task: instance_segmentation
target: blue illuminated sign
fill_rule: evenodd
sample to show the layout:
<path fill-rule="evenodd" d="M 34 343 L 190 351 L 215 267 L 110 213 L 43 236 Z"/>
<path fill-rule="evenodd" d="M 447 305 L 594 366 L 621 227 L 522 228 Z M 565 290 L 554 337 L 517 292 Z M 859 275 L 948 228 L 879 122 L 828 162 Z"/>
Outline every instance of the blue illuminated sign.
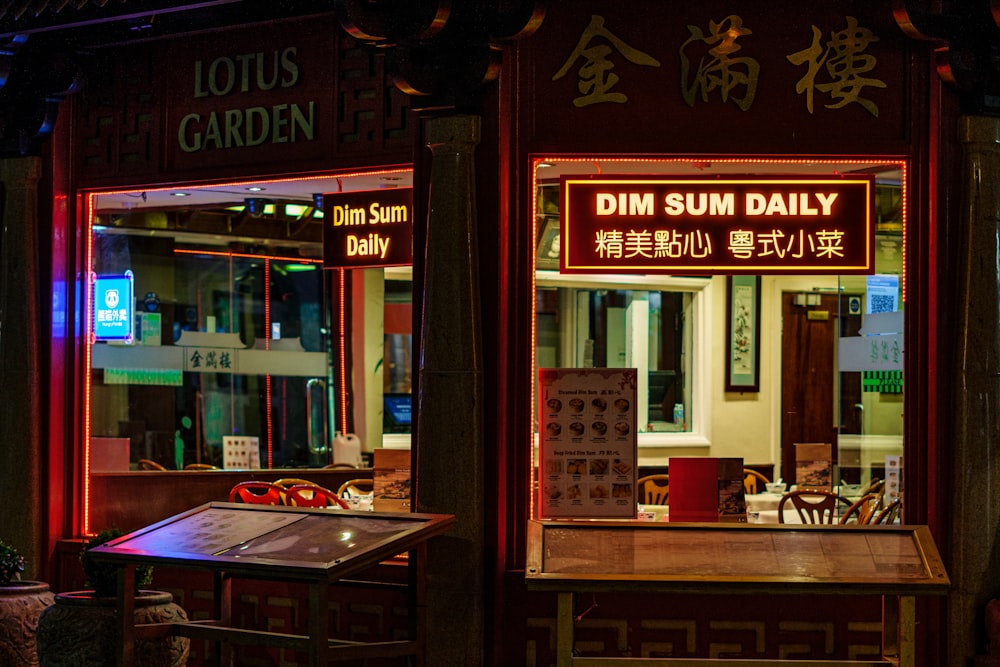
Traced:
<path fill-rule="evenodd" d="M 134 286 L 133 273 L 127 270 L 124 275 L 98 277 L 94 278 L 93 323 L 94 340 L 122 340 L 129 343 L 133 340 L 134 322 Z"/>

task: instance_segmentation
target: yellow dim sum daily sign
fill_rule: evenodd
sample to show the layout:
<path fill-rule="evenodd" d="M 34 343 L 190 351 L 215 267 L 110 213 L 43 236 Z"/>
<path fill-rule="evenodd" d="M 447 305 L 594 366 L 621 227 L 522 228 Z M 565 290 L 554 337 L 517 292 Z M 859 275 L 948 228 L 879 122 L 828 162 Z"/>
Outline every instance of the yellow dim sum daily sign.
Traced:
<path fill-rule="evenodd" d="M 870 274 L 874 272 L 874 178 L 869 176 L 677 178 L 664 177 L 598 176 L 561 178 L 561 271 L 567 273 L 776 274 Z"/>
<path fill-rule="evenodd" d="M 400 188 L 357 192 L 324 194 L 324 268 L 367 268 L 410 265 L 412 261 L 412 188 Z"/>

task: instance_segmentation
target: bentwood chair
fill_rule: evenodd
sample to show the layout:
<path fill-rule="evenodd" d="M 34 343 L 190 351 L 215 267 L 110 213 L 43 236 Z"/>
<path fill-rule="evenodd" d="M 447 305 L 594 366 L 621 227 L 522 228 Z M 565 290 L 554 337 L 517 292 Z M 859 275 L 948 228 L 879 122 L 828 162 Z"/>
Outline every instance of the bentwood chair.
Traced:
<path fill-rule="evenodd" d="M 280 478 L 273 483 L 276 485 L 287 489 L 293 486 L 300 485 L 307 485 L 320 486 L 313 481 L 300 478 Z"/>
<path fill-rule="evenodd" d="M 666 474 L 654 474 L 639 478 L 637 481 L 638 498 L 640 503 L 646 505 L 668 505 L 669 493 L 669 476 Z"/>
<path fill-rule="evenodd" d="M 301 507 L 338 507 L 342 509 L 349 509 L 349 505 L 331 490 L 312 484 L 293 485 L 286 489 L 286 504 Z"/>
<path fill-rule="evenodd" d="M 137 462 L 137 466 L 139 470 L 159 471 L 165 471 L 168 469 L 155 461 L 148 459 L 139 459 Z"/>
<path fill-rule="evenodd" d="M 218 467 L 210 464 L 202 463 L 193 463 L 185 465 L 184 470 L 219 470 Z"/>
<path fill-rule="evenodd" d="M 348 496 L 358 496 L 367 495 L 373 493 L 373 479 L 367 478 L 350 479 L 344 483 L 338 488 L 337 495 L 341 498 Z"/>
<path fill-rule="evenodd" d="M 239 483 L 232 487 L 229 493 L 229 502 L 240 502 L 250 504 L 275 505 L 285 505 L 285 488 L 268 482 L 252 480 Z"/>
<path fill-rule="evenodd" d="M 851 504 L 841 496 L 832 492 L 818 489 L 801 489 L 784 494 L 778 505 L 778 515 L 779 523 L 784 523 L 784 513 L 785 505 L 789 503 L 797 512 L 802 524 L 835 524 L 842 509 L 848 508 Z"/>
<path fill-rule="evenodd" d="M 870 493 L 863 496 L 853 503 L 841 517 L 839 523 L 844 524 L 852 523 L 859 525 L 866 525 L 872 522 L 879 508 L 881 501 L 881 495 Z"/>
<path fill-rule="evenodd" d="M 903 507 L 901 498 L 895 498 L 886 505 L 871 522 L 872 525 L 888 525 L 898 523 L 902 523 L 902 511 Z"/>
<path fill-rule="evenodd" d="M 866 488 L 863 489 L 861 493 L 862 496 L 869 494 L 876 494 L 880 495 L 884 492 L 885 481 L 877 477 L 873 477 Z"/>
<path fill-rule="evenodd" d="M 753 495 L 764 492 L 767 489 L 765 485 L 771 482 L 766 476 L 752 469 L 743 468 L 744 480 L 744 485 L 745 493 L 749 495 Z"/>

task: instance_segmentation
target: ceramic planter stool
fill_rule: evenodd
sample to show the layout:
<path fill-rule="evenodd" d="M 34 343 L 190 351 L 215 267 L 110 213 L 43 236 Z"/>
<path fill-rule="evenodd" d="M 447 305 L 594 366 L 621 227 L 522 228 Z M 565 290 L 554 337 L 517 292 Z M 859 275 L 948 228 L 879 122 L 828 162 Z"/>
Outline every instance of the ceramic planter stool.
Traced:
<path fill-rule="evenodd" d="M 47 583 L 36 581 L 16 581 L 8 584 L 0 585 L 0 665 L 18 667 L 38 665 L 36 646 L 36 631 L 40 616 L 45 608 L 52 604 L 54 597 Z"/>
<path fill-rule="evenodd" d="M 55 595 L 55 603 L 44 610 L 39 620 L 37 637 L 39 664 L 43 667 L 60 667 L 72 665 L 114 666 L 116 653 L 116 597 L 99 597 L 89 590 Z M 182 637 L 165 637 L 154 639 L 136 641 L 136 667 L 172 667 L 186 664 L 190 647 L 190 639 Z M 135 598 L 135 624 L 182 622 L 188 620 L 184 609 L 172 602 L 171 593 L 141 589 Z"/>

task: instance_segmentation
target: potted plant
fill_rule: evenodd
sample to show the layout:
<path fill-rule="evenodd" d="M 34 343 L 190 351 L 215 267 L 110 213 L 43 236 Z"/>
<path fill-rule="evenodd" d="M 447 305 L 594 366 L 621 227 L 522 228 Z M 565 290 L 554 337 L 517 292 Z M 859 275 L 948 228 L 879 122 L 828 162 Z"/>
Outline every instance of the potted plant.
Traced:
<path fill-rule="evenodd" d="M 43 612 L 38 624 L 37 642 L 40 665 L 88 664 L 114 666 L 117 653 L 117 621 L 115 617 L 117 598 L 118 567 L 97 561 L 87 553 L 93 548 L 125 534 L 116 527 L 99 532 L 86 541 L 80 557 L 89 589 L 57 594 L 53 604 Z M 152 580 L 152 566 L 136 567 L 135 624 L 167 623 L 188 620 L 184 610 L 172 601 L 172 595 L 168 592 L 145 589 Z M 160 638 L 136 640 L 136 665 L 146 667 L 172 667 L 186 664 L 189 653 L 189 638 L 169 636 Z"/>
<path fill-rule="evenodd" d="M 48 584 L 38 581 L 20 580 L 25 568 L 24 558 L 16 548 L 0 539 L 0 664 L 15 667 L 38 664 L 36 650 L 36 633 L 40 615 L 54 600 Z"/>
<path fill-rule="evenodd" d="M 85 585 L 92 589 L 97 597 L 117 597 L 117 585 L 118 567 L 111 564 L 95 561 L 88 552 L 93 548 L 104 544 L 125 534 L 121 529 L 112 528 L 101 531 L 87 540 L 80 555 L 80 559 L 86 578 Z M 135 568 L 135 583 L 137 594 L 143 587 L 151 585 L 153 568 L 149 566 Z"/>

